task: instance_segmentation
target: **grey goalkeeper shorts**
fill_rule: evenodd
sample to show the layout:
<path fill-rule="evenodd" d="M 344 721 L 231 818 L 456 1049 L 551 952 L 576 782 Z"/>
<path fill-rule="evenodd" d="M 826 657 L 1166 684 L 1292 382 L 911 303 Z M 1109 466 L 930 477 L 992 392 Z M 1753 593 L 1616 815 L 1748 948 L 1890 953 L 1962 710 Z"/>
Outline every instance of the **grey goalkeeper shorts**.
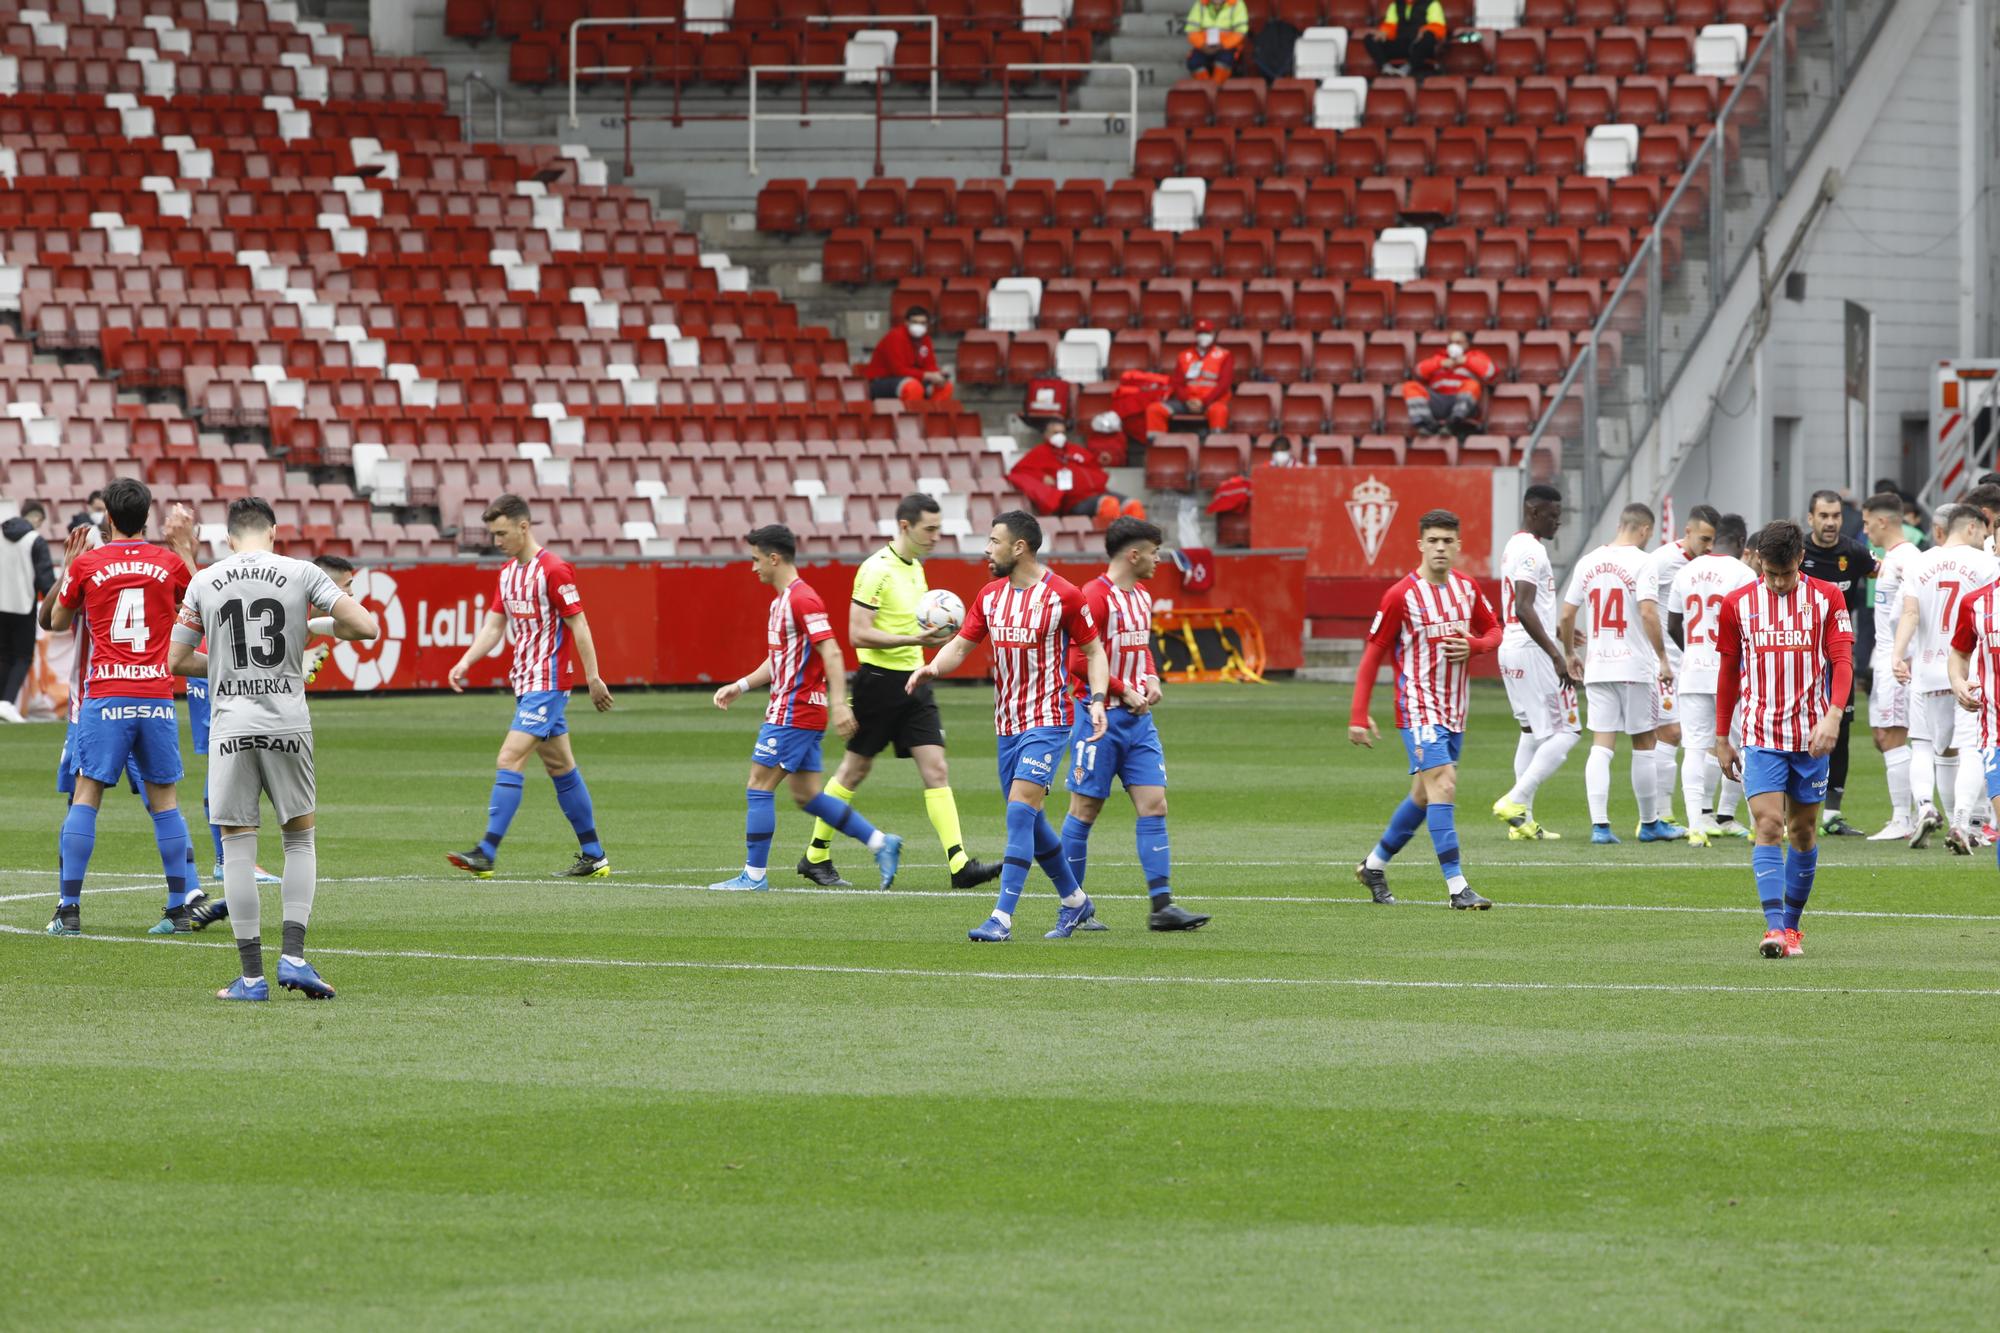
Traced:
<path fill-rule="evenodd" d="M 235 737 L 211 742 L 208 767 L 209 819 L 218 826 L 249 828 L 260 827 L 260 795 L 267 795 L 280 824 L 316 811 L 316 794 L 312 735 L 308 732 Z"/>

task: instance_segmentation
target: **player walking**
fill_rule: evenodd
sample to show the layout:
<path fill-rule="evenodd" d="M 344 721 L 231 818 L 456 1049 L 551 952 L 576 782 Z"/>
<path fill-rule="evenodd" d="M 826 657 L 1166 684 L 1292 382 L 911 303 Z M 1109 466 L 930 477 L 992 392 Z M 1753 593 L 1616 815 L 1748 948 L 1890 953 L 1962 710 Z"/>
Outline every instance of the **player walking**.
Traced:
<path fill-rule="evenodd" d="M 1780 519 L 1764 527 L 1759 538 L 1761 577 L 1723 599 L 1717 621 L 1718 674 L 1715 752 L 1725 774 L 1741 776 L 1756 829 L 1752 860 L 1758 895 L 1768 925 L 1759 950 L 1767 959 L 1803 955 L 1800 921 L 1815 880 L 1820 811 L 1828 790 L 1829 764 L 1852 683 L 1852 619 L 1839 589 L 1799 573 L 1806 538 L 1798 524 Z M 1729 736 L 1739 697 L 1743 706 L 1741 754 Z"/>
<path fill-rule="evenodd" d="M 1679 715 L 1677 679 L 1681 664 L 1681 649 L 1665 632 L 1665 611 L 1662 606 L 1678 573 L 1691 561 L 1710 552 L 1720 515 L 1711 505 L 1697 504 L 1690 510 L 1682 539 L 1665 543 L 1647 556 L 1640 573 L 1637 595 L 1641 623 L 1656 664 L 1657 686 L 1655 746 L 1652 752 L 1655 769 L 1656 805 L 1661 817 L 1671 823 L 1673 792 L 1678 782 L 1677 748 L 1682 744 L 1682 729 Z"/>
<path fill-rule="evenodd" d="M 1920 850 L 1933 832 L 1944 824 L 1932 799 L 1933 785 L 1953 807 L 1959 806 L 1960 745 L 1977 743 L 1970 721 L 1962 725 L 1951 695 L 1947 659 L 1959 602 L 2000 578 L 2000 559 L 1982 549 L 1990 528 L 1982 510 L 1967 503 L 1952 507 L 1943 544 L 1919 554 L 1910 562 L 1902 583 L 1902 605 L 1890 659 L 1894 679 L 1910 686 L 1909 736 L 1913 746 L 1910 773 L 1915 811 L 1909 845 Z M 1956 853 L 1970 855 L 1972 841 L 1955 807 L 1946 845 Z"/>
<path fill-rule="evenodd" d="M 1870 497 L 1863 505 L 1863 521 L 1870 543 L 1882 551 L 1877 567 L 1873 605 L 1874 642 L 1869 685 L 1868 719 L 1877 748 L 1883 756 L 1892 811 L 1889 822 L 1869 838 L 1876 841 L 1909 840 L 1915 833 L 1912 793 L 1910 726 L 1911 687 L 1895 676 L 1893 653 L 1905 582 L 1921 551 L 1904 533 L 1901 496 L 1888 492 Z"/>
<path fill-rule="evenodd" d="M 227 515 L 231 555 L 203 570 L 192 582 L 172 633 L 169 662 L 175 674 L 208 678 L 213 709 L 210 738 L 215 749 L 208 773 L 209 805 L 223 827 L 224 890 L 241 962 L 241 976 L 216 994 L 230 1001 L 267 1001 L 270 993 L 263 969 L 255 861 L 261 797 L 267 795 L 282 829 L 284 856 L 281 880 L 283 932 L 278 984 L 317 1000 L 336 994 L 303 955 L 316 887 L 316 792 L 313 737 L 304 688 L 302 658 L 312 610 L 331 615 L 339 638 L 370 641 L 379 631 L 374 617 L 314 565 L 274 553 L 275 513 L 265 500 L 249 496 L 232 502 Z M 206 639 L 208 653 L 196 649 Z"/>
<path fill-rule="evenodd" d="M 1960 708 L 1975 718 L 1978 725 L 1977 743 L 1984 758 L 1984 774 L 1989 807 L 2000 817 L 2000 747 L 2000 689 L 2000 597 L 2000 585 L 1990 585 L 1960 602 L 1947 666 L 1953 692 Z"/>
<path fill-rule="evenodd" d="M 1008 836 L 998 898 L 990 918 L 967 933 L 975 943 L 1010 940 L 1012 918 L 1032 863 L 1041 865 L 1062 899 L 1056 925 L 1045 938 L 1067 938 L 1093 920 L 1094 906 L 1064 860 L 1062 841 L 1043 813 L 1046 797 L 1072 736 L 1071 648 L 1081 650 L 1087 744 L 1102 740 L 1107 729 L 1108 658 L 1081 590 L 1043 567 L 1037 556 L 1043 537 L 1039 521 L 1023 510 L 1000 513 L 988 535 L 987 558 L 994 580 L 978 592 L 956 637 L 910 675 L 911 692 L 959 667 L 977 644 L 992 640 L 999 783 L 1005 795 Z"/>
<path fill-rule="evenodd" d="M 1747 526 L 1740 515 L 1728 514 L 1713 525 L 1713 549 L 1685 564 L 1673 579 L 1662 600 L 1668 609 L 1667 632 L 1681 654 L 1676 676 L 1681 733 L 1687 756 L 1680 775 L 1688 814 L 1688 838 L 1692 846 L 1708 846 L 1716 836 L 1748 837 L 1750 832 L 1731 818 L 1725 823 L 1716 818 L 1716 793 L 1722 788 L 1723 808 L 1733 811 L 1740 784 L 1723 775 L 1713 753 L 1716 730 L 1716 700 L 1720 661 L 1716 638 L 1721 602 L 1738 589 L 1756 581 L 1756 576 L 1742 560 Z M 1740 738 L 1740 722 L 1731 740 Z"/>
<path fill-rule="evenodd" d="M 1619 733 L 1630 735 L 1633 754 L 1631 780 L 1639 815 L 1638 837 L 1644 842 L 1684 839 L 1686 831 L 1661 817 L 1658 804 L 1657 770 L 1652 755 L 1658 718 L 1657 664 L 1641 627 L 1635 624 L 1639 585 L 1646 557 L 1642 549 L 1653 531 L 1654 517 L 1648 506 L 1634 503 L 1623 508 L 1615 540 L 1587 554 L 1577 565 L 1565 597 L 1558 640 L 1570 650 L 1569 674 L 1584 681 L 1593 746 L 1586 767 L 1586 793 L 1590 811 L 1593 844 L 1618 844 L 1608 820 L 1614 744 Z M 1575 653 L 1577 613 L 1587 602 L 1583 654 Z"/>
<path fill-rule="evenodd" d="M 860 841 L 876 857 L 882 890 L 890 889 L 898 869 L 903 839 L 876 829 L 844 800 L 820 790 L 824 733 L 830 713 L 842 737 L 853 738 L 858 723 L 846 700 L 844 663 L 821 597 L 796 571 L 796 538 L 787 526 L 774 524 L 754 529 L 747 537 L 757 580 L 778 591 L 768 612 L 766 659 L 751 673 L 713 692 L 714 706 L 725 710 L 743 693 L 769 685 L 769 701 L 753 752 L 746 790 L 746 861 L 736 877 L 710 885 L 711 890 L 767 890 L 769 848 L 775 829 L 774 791 L 786 776 L 796 804 L 828 826 Z"/>
<path fill-rule="evenodd" d="M 60 837 L 59 901 L 46 930 L 54 936 L 80 935 L 80 895 L 95 844 L 97 819 L 103 792 L 131 768 L 143 786 L 167 883 L 166 917 L 175 932 L 187 931 L 186 899 L 197 887 L 186 822 L 178 807 L 177 785 L 183 774 L 167 656 L 175 609 L 193 574 L 184 555 L 147 540 L 144 535 L 153 500 L 148 488 L 134 478 L 118 478 L 105 488 L 104 498 L 113 538 L 90 550 L 91 529 L 73 529 L 66 544 L 64 576 L 46 598 L 40 620 L 53 633 L 69 629 L 81 613 L 89 639 L 88 668 L 73 725 L 73 794 Z"/>
<path fill-rule="evenodd" d="M 581 848 L 573 863 L 559 874 L 569 877 L 604 877 L 611 869 L 597 832 L 592 801 L 572 752 L 565 713 L 576 674 L 567 651 L 571 639 L 593 704 L 600 713 L 613 708 L 612 695 L 599 673 L 597 655 L 572 566 L 539 545 L 532 533 L 530 508 L 520 497 L 503 493 L 481 515 L 497 547 L 510 560 L 499 572 L 497 596 L 473 642 L 447 676 L 452 690 L 463 694 L 471 667 L 491 652 L 511 625 L 514 648 L 509 679 L 517 699 L 514 720 L 500 748 L 486 834 L 471 851 L 446 854 L 451 864 L 480 878 L 492 877 L 497 850 L 523 799 L 524 772 L 530 753 L 538 754 L 553 783 L 560 808 L 576 833 Z"/>
<path fill-rule="evenodd" d="M 1515 785 L 1494 803 L 1492 813 L 1509 825 L 1509 840 L 1560 839 L 1561 834 L 1545 829 L 1534 819 L 1533 806 L 1537 789 L 1558 770 L 1580 735 L 1574 682 L 1569 677 L 1566 657 L 1550 631 L 1557 614 L 1555 574 L 1544 543 L 1553 539 L 1562 521 L 1562 493 L 1551 485 L 1533 484 L 1524 493 L 1522 530 L 1509 539 L 1501 558 L 1500 575 L 1504 631 L 1499 650 L 1499 662 L 1510 705 L 1521 730 L 1514 759 Z"/>
<path fill-rule="evenodd" d="M 910 494 L 897 503 L 895 539 L 865 560 L 856 573 L 849 612 L 849 638 L 861 663 L 853 678 L 853 711 L 858 726 L 825 793 L 838 801 L 851 801 L 882 749 L 893 744 L 896 757 L 914 759 L 923 787 L 926 812 L 943 846 L 953 888 L 972 888 L 998 877 L 1001 866 L 972 859 L 964 849 L 954 795 L 950 787 L 943 728 L 932 690 L 927 686 L 909 694 L 904 689 L 909 673 L 922 663 L 924 646 L 941 646 L 955 632 L 947 627 L 926 635 L 918 626 L 915 613 L 928 590 L 923 563 L 939 540 L 943 520 L 938 502 L 927 494 Z M 815 820 L 809 847 L 795 869 L 807 879 L 823 886 L 847 886 L 830 860 L 831 825 Z"/>
<path fill-rule="evenodd" d="M 1370 697 L 1383 656 L 1392 654 L 1396 668 L 1396 722 L 1408 754 L 1412 779 L 1410 793 L 1396 809 L 1375 848 L 1354 872 L 1376 903 L 1395 903 L 1386 879 L 1387 864 L 1422 825 L 1428 827 L 1453 909 L 1487 910 L 1493 904 L 1470 887 L 1461 869 L 1454 808 L 1456 773 L 1469 704 L 1469 662 L 1471 655 L 1495 650 L 1503 631 L 1477 584 L 1454 568 L 1460 550 L 1460 519 L 1448 510 L 1431 510 L 1419 518 L 1422 564 L 1386 591 L 1372 625 L 1357 676 L 1350 717 L 1350 743 L 1371 748 L 1379 733 L 1369 714 Z"/>
<path fill-rule="evenodd" d="M 1089 836 L 1116 779 L 1123 784 L 1135 810 L 1137 852 L 1150 903 L 1148 929 L 1158 931 L 1197 929 L 1211 918 L 1189 912 L 1172 901 L 1164 756 L 1152 712 L 1163 696 L 1152 654 L 1152 597 L 1144 583 L 1155 571 L 1164 534 L 1155 524 L 1129 516 L 1114 519 L 1104 534 L 1109 568 L 1080 591 L 1109 655 L 1107 693 L 1119 705 L 1108 710 L 1103 738 L 1094 740 L 1087 734 L 1092 724 L 1087 715 L 1078 717 L 1072 730 L 1069 811 L 1060 833 L 1064 856 L 1079 886 L 1086 883 Z M 1088 653 L 1081 645 L 1072 645 L 1069 658 L 1077 699 L 1088 700 Z"/>

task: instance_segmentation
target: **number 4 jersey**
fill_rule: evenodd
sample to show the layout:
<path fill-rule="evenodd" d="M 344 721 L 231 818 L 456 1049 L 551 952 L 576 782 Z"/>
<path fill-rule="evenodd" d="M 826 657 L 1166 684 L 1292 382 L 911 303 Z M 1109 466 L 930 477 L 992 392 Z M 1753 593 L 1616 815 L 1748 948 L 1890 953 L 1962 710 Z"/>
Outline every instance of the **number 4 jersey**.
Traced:
<path fill-rule="evenodd" d="M 175 605 L 189 586 L 190 571 L 177 553 L 142 539 L 115 540 L 78 556 L 65 571 L 58 597 L 64 607 L 82 611 L 90 637 L 89 669 L 83 684 L 87 698 L 171 699 L 174 683 L 166 663 Z"/>
<path fill-rule="evenodd" d="M 194 647 L 206 636 L 212 714 L 211 741 L 254 735 L 305 733 L 311 731 L 301 662 L 311 614 L 329 612 L 342 595 L 330 577 L 314 564 L 269 552 L 239 552 L 194 575 L 174 631 L 175 640 Z"/>

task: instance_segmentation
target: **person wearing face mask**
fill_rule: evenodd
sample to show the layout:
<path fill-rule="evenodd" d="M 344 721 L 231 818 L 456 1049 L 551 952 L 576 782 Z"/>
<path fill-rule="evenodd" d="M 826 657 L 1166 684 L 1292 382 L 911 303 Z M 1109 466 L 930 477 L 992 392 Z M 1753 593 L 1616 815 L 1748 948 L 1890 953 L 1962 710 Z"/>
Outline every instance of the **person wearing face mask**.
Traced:
<path fill-rule="evenodd" d="M 948 376 L 941 371 L 930 336 L 930 318 L 927 309 L 916 305 L 907 310 L 904 324 L 887 332 L 876 346 L 863 372 L 872 399 L 896 398 L 914 407 L 927 401 L 941 405 L 950 404 L 954 392 Z"/>
<path fill-rule="evenodd" d="M 1043 442 L 1027 452 L 1008 472 L 1008 479 L 1043 514 L 1090 516 L 1100 530 L 1122 515 L 1140 519 L 1146 518 L 1143 503 L 1108 489 L 1109 475 L 1088 447 L 1071 442 L 1062 423 L 1053 421 L 1048 428 Z"/>
<path fill-rule="evenodd" d="M 1186 62 L 1187 69 L 1197 79 L 1222 83 L 1233 74 L 1246 50 L 1249 26 L 1247 7 L 1243 0 L 1194 0 L 1185 18 L 1184 27 L 1191 50 Z"/>
<path fill-rule="evenodd" d="M 107 513 L 102 490 L 95 490 L 88 495 L 85 511 L 80 511 L 71 517 L 67 525 L 67 530 L 73 530 L 79 527 L 88 526 L 101 528 L 106 521 Z"/>
<path fill-rule="evenodd" d="M 1418 363 L 1415 377 L 1401 387 L 1411 422 L 1417 434 L 1456 434 L 1462 436 L 1471 432 L 1482 418 L 1484 387 L 1494 378 L 1495 368 L 1488 354 L 1469 348 L 1467 336 L 1462 330 L 1450 333 L 1445 351 L 1425 358 Z"/>
<path fill-rule="evenodd" d="M 1173 416 L 1202 416 L 1211 430 L 1222 430 L 1227 424 L 1234 381 L 1233 353 L 1217 344 L 1215 323 L 1205 318 L 1195 324 L 1195 346 L 1179 353 L 1165 400 L 1147 407 L 1147 430 L 1150 435 L 1169 430 Z"/>

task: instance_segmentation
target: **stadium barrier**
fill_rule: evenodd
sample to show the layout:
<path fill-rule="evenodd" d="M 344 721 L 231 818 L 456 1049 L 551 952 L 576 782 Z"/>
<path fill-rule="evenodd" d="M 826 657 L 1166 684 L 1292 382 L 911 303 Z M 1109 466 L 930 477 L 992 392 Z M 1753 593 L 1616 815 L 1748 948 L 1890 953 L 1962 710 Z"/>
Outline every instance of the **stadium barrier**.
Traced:
<path fill-rule="evenodd" d="M 764 655 L 769 591 L 755 582 L 746 561 L 579 564 L 578 580 L 605 677 L 611 684 L 694 685 L 730 680 L 753 668 Z M 353 592 L 379 616 L 384 635 L 372 644 L 339 643 L 312 688 L 314 693 L 439 689 L 483 622 L 495 591 L 495 564 L 371 565 L 358 573 Z M 1225 609 L 1249 615 L 1262 630 L 1263 670 L 1294 670 L 1303 664 L 1307 560 L 1303 550 L 1216 553 L 1212 585 L 1190 593 L 1165 561 L 1152 583 L 1157 611 Z M 831 618 L 844 647 L 855 560 L 827 560 L 801 566 L 801 573 L 835 612 Z M 938 557 L 925 562 L 930 587 L 950 589 L 969 601 L 991 577 L 983 561 L 962 557 Z M 1058 573 L 1079 584 L 1103 571 L 1102 559 L 1055 558 L 1049 563 Z M 508 658 L 503 650 L 472 670 L 474 687 L 504 685 Z M 985 674 L 990 656 L 982 645 L 958 674 L 968 679 Z"/>
<path fill-rule="evenodd" d="M 1302 545 L 1307 549 L 1307 575 L 1313 579 L 1393 579 L 1411 571 L 1418 561 L 1418 518 L 1428 510 L 1444 508 L 1461 517 L 1462 570 L 1482 580 L 1493 572 L 1495 532 L 1513 532 L 1518 508 L 1518 476 L 1508 471 L 1483 467 L 1409 466 L 1339 466 L 1277 467 L 1261 464 L 1252 473 L 1251 538 L 1253 546 Z"/>

